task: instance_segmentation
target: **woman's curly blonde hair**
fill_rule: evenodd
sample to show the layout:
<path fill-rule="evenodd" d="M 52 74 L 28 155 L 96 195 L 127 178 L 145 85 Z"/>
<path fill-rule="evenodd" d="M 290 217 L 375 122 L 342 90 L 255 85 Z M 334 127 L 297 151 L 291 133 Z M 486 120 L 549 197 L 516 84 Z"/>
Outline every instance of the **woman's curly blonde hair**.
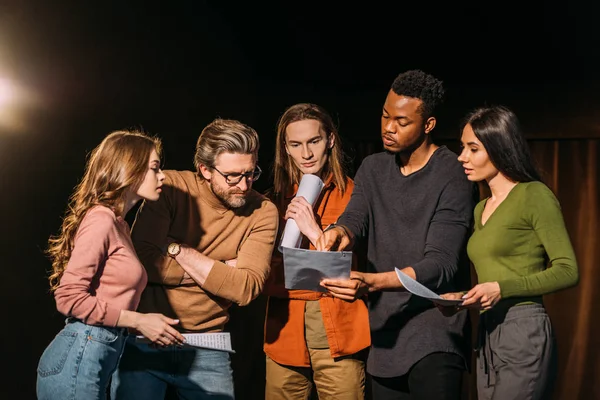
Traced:
<path fill-rule="evenodd" d="M 75 188 L 70 198 L 67 210 L 63 219 L 60 233 L 49 238 L 46 253 L 53 263 L 49 278 L 51 292 L 57 288 L 73 250 L 75 237 L 81 222 L 88 210 L 94 206 L 101 205 L 111 208 L 117 215 L 121 215 L 124 209 L 125 197 L 129 188 L 136 190 L 142 183 L 148 170 L 148 164 L 150 156 L 153 150 L 160 154 L 162 145 L 159 139 L 138 131 L 115 131 L 110 134 L 91 152 L 87 161 L 83 178 Z"/>

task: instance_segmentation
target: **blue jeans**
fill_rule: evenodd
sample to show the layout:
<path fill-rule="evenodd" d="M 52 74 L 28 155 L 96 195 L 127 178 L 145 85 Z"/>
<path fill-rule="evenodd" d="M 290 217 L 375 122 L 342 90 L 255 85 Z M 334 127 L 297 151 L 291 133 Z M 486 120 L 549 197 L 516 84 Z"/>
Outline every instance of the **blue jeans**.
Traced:
<path fill-rule="evenodd" d="M 37 396 L 39 400 L 50 399 L 70 400 L 75 399 L 105 399 L 111 376 L 116 369 L 122 354 L 127 335 L 126 329 L 88 325 L 72 318 L 68 318 L 64 327 L 47 347 L 40 358 L 37 370 Z"/>
<path fill-rule="evenodd" d="M 228 352 L 196 348 L 171 346 L 166 348 L 154 348 L 145 343 L 136 342 L 134 336 L 130 336 L 127 340 L 122 359 L 117 370 L 113 375 L 113 379 L 111 387 L 111 400 L 140 400 L 164 399 L 168 384 L 174 386 L 180 399 L 199 399 L 230 400 L 234 399 L 234 391 L 232 371 Z"/>

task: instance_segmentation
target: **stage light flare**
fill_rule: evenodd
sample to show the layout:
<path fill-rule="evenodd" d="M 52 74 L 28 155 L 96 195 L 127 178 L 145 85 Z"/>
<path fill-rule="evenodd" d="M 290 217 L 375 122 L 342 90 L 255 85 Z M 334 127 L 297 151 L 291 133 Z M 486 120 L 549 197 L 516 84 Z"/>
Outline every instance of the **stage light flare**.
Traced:
<path fill-rule="evenodd" d="M 11 98 L 13 94 L 13 91 L 10 84 L 8 80 L 0 78 L 0 107 L 2 107 L 10 103 Z"/>
<path fill-rule="evenodd" d="M 13 80 L 0 76 L 0 135 L 11 135 L 20 133 L 26 130 L 26 125 L 25 110 L 31 107 L 34 102 L 34 97 L 23 87 L 19 85 Z"/>

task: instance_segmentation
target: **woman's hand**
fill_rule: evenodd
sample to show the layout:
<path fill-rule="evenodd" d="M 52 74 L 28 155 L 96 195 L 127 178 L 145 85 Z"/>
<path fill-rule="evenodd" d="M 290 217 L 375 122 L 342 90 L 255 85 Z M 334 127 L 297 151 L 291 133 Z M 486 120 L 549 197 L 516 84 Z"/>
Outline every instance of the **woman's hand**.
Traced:
<path fill-rule="evenodd" d="M 179 320 L 172 319 L 157 313 L 147 313 L 149 314 L 138 313 L 138 314 L 134 328 L 153 343 L 158 346 L 181 345 L 185 342 L 185 338 L 174 328 L 170 325 L 175 325 L 179 324 Z"/>
<path fill-rule="evenodd" d="M 461 307 L 488 310 L 495 306 L 502 297 L 501 294 L 501 290 L 498 282 L 485 282 L 487 283 L 482 283 L 475 286 L 465 295 L 463 297 L 464 300 Z"/>
<path fill-rule="evenodd" d="M 293 198 L 288 206 L 285 216 L 286 220 L 290 218 L 295 221 L 302 234 L 308 238 L 313 245 L 315 245 L 317 240 L 321 235 L 322 231 L 315 219 L 313 208 L 304 197 L 300 196 Z"/>

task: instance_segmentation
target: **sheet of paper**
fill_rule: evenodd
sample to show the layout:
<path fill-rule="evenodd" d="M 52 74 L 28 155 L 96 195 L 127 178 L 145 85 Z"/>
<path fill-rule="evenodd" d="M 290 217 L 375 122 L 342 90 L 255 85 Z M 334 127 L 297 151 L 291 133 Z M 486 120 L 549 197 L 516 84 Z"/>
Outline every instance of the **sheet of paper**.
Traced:
<path fill-rule="evenodd" d="M 296 196 L 297 197 L 301 196 L 305 198 L 309 204 L 314 205 L 317 200 L 324 185 L 323 181 L 318 176 L 311 174 L 304 174 L 300 182 Z M 293 219 L 288 219 L 285 226 L 281 241 L 280 242 L 279 249 L 281 252 L 283 247 L 294 248 L 299 248 L 302 238 L 302 233 Z"/>
<path fill-rule="evenodd" d="M 229 352 L 232 353 L 236 352 L 232 349 L 230 332 L 217 332 L 215 333 L 182 333 L 186 340 L 183 346 L 188 346 L 209 349 Z M 149 343 L 149 340 L 143 336 L 137 336 L 135 340 L 139 341 Z"/>
<path fill-rule="evenodd" d="M 303 249 L 299 249 L 302 239 L 302 234 L 294 220 L 289 219 L 286 223 L 278 249 L 283 253 L 285 287 L 288 289 L 309 290 L 325 292 L 324 288 L 320 286 L 320 281 L 325 278 L 349 278 L 352 262 L 352 252 L 325 252 Z M 296 197 L 303 196 L 309 204 L 314 205 L 318 199 L 324 184 L 318 176 L 310 174 L 304 174 L 300 182 Z"/>
<path fill-rule="evenodd" d="M 326 292 L 326 289 L 320 286 L 320 281 L 325 278 L 332 278 L 349 279 L 352 262 L 352 251 L 330 252 L 326 252 L 311 250 L 291 248 L 283 248 L 284 269 L 285 289 L 311 290 L 315 291 Z"/>
<path fill-rule="evenodd" d="M 400 281 L 406 290 L 413 294 L 430 300 L 437 304 L 444 305 L 458 305 L 462 304 L 463 300 L 452 300 L 444 299 L 434 292 L 398 269 L 399 268 L 395 268 L 395 271 Z"/>

